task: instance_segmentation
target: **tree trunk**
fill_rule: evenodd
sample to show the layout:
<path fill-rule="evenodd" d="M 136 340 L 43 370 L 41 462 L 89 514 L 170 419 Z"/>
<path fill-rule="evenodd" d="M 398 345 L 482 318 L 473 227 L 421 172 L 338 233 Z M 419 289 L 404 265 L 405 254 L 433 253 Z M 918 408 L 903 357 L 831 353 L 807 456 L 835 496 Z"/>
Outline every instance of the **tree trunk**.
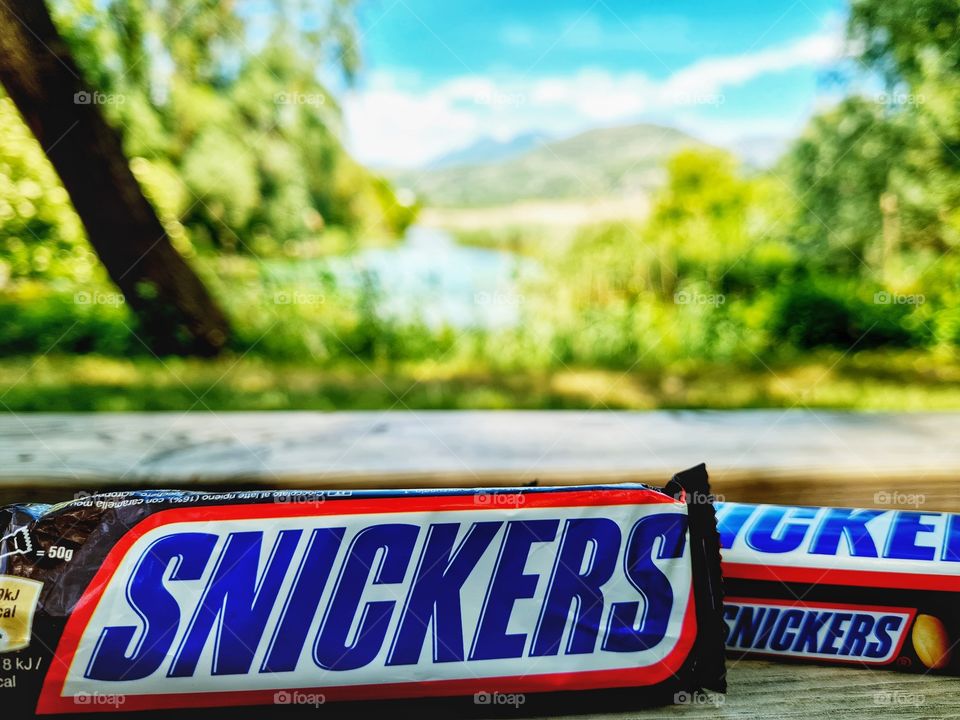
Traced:
<path fill-rule="evenodd" d="M 43 148 L 69 194 L 96 253 L 138 317 L 140 337 L 156 352 L 214 355 L 226 344 L 229 328 L 225 317 L 193 270 L 175 250 L 129 167 L 118 134 L 108 125 L 98 105 L 100 97 L 85 85 L 66 43 L 58 33 L 43 0 L 0 0 L 0 80 Z"/>

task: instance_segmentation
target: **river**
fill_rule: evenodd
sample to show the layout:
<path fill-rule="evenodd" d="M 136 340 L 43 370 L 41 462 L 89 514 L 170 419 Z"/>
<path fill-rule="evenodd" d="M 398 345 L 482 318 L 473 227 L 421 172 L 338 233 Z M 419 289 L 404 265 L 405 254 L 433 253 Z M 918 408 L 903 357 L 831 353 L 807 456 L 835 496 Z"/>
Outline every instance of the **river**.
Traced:
<path fill-rule="evenodd" d="M 434 227 L 415 226 L 409 229 L 403 241 L 390 247 L 364 249 L 350 256 L 329 259 L 329 268 L 339 282 L 349 287 L 362 283 L 365 274 L 376 281 L 382 296 L 381 311 L 390 316 L 402 319 L 419 317 L 432 326 L 503 328 L 519 323 L 522 301 L 520 279 L 538 271 L 538 263 L 510 252 L 465 246 L 457 243 L 450 233 Z"/>

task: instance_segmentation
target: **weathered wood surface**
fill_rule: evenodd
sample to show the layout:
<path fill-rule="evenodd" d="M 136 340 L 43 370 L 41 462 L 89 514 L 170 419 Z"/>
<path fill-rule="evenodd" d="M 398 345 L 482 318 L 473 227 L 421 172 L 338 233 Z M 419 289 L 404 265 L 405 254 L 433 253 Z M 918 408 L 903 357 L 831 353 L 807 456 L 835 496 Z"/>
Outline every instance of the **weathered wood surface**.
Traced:
<path fill-rule="evenodd" d="M 860 720 L 864 718 L 960 718 L 960 680 L 956 679 L 875 670 L 839 668 L 742 660 L 731 664 L 729 671 L 729 691 L 725 696 L 701 695 L 691 704 L 648 709 L 629 713 L 606 714 L 599 712 L 586 716 L 577 716 L 582 720 L 641 718 L 645 720 L 685 720 L 692 718 L 743 719 L 808 718 L 812 720 Z"/>
<path fill-rule="evenodd" d="M 730 500 L 868 506 L 892 504 L 909 506 L 916 499 L 929 508 L 960 511 L 960 413 L 873 414 L 766 410 L 730 412 L 436 412 L 44 414 L 0 414 L 0 499 L 105 487 L 164 486 L 395 487 L 407 486 L 549 484 L 634 480 L 662 483 L 672 472 L 705 460 L 716 492 Z"/>
<path fill-rule="evenodd" d="M 241 413 L 49 415 L 0 414 L 0 501 L 62 499 L 81 489 L 144 487 L 357 487 L 540 484 L 638 480 L 660 484 L 673 472 L 701 461 L 708 462 L 715 491 L 729 500 L 865 506 L 891 505 L 960 511 L 960 413 L 860 414 L 800 411 L 752 411 L 744 412 L 497 412 Z M 866 716 L 910 718 L 960 717 L 960 680 L 892 672 L 748 661 L 731 662 L 727 696 L 697 696 L 692 704 L 605 714 L 598 707 L 595 718 L 861 718 Z"/>

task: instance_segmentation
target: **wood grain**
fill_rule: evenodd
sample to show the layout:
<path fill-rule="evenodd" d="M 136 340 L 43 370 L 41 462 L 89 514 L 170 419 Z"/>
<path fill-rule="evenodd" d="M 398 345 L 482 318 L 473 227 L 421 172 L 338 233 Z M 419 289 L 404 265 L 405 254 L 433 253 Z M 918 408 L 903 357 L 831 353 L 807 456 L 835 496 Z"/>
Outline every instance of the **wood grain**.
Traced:
<path fill-rule="evenodd" d="M 579 716 L 582 720 L 589 718 L 633 718 L 675 720 L 694 718 L 742 719 L 801 718 L 840 720 L 870 718 L 899 718 L 906 719 L 960 717 L 960 679 L 909 674 L 878 670 L 839 668 L 749 660 L 742 660 L 729 667 L 729 692 L 725 695 L 702 694 L 691 704 L 645 709 L 636 712 Z"/>
<path fill-rule="evenodd" d="M 199 487 L 396 487 L 555 484 L 632 480 L 661 484 L 675 471 L 705 460 L 716 492 L 729 500 L 861 506 L 912 507 L 960 511 L 960 413 L 895 414 L 765 410 L 726 412 L 447 412 L 36 414 L 0 414 L 0 500 L 65 498 L 77 490 L 152 486 Z"/>

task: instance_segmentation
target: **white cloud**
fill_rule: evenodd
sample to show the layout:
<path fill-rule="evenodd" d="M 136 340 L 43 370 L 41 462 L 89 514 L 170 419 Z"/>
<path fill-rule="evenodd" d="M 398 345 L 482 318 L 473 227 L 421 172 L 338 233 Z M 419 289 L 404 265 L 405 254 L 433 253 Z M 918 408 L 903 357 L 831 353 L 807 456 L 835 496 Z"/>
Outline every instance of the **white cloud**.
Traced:
<path fill-rule="evenodd" d="M 843 41 L 841 36 L 833 32 L 824 32 L 805 37 L 783 46 L 734 56 L 706 58 L 670 76 L 662 88 L 663 99 L 682 98 L 700 95 L 719 94 L 724 87 L 741 85 L 765 74 L 781 72 L 799 67 L 824 65 L 839 58 L 843 51 Z"/>
<path fill-rule="evenodd" d="M 401 166 L 414 166 L 431 157 L 465 145 L 478 136 L 482 129 L 478 114 L 456 108 L 454 84 L 426 92 L 419 92 L 403 89 L 392 75 L 376 75 L 369 87 L 360 92 L 349 94 L 343 104 L 349 144 L 355 155 L 361 161 L 378 165 Z"/>
<path fill-rule="evenodd" d="M 559 135 L 576 132 L 587 127 L 634 121 L 646 115 L 669 113 L 684 117 L 682 124 L 696 133 L 697 107 L 723 103 L 723 91 L 763 76 L 797 68 L 823 66 L 843 56 L 842 32 L 836 29 L 807 36 L 783 45 L 738 55 L 704 58 L 660 80 L 639 72 L 612 73 L 601 69 L 585 69 L 571 75 L 512 80 L 479 75 L 463 75 L 427 88 L 417 78 L 382 72 L 371 75 L 364 88 L 347 94 L 344 106 L 349 146 L 361 161 L 380 166 L 416 166 L 486 135 L 506 139 L 533 130 Z M 756 119 L 757 128 L 744 127 L 744 135 L 768 126 L 793 127 L 790 123 L 768 117 Z M 700 133 L 709 140 L 711 132 Z"/>

